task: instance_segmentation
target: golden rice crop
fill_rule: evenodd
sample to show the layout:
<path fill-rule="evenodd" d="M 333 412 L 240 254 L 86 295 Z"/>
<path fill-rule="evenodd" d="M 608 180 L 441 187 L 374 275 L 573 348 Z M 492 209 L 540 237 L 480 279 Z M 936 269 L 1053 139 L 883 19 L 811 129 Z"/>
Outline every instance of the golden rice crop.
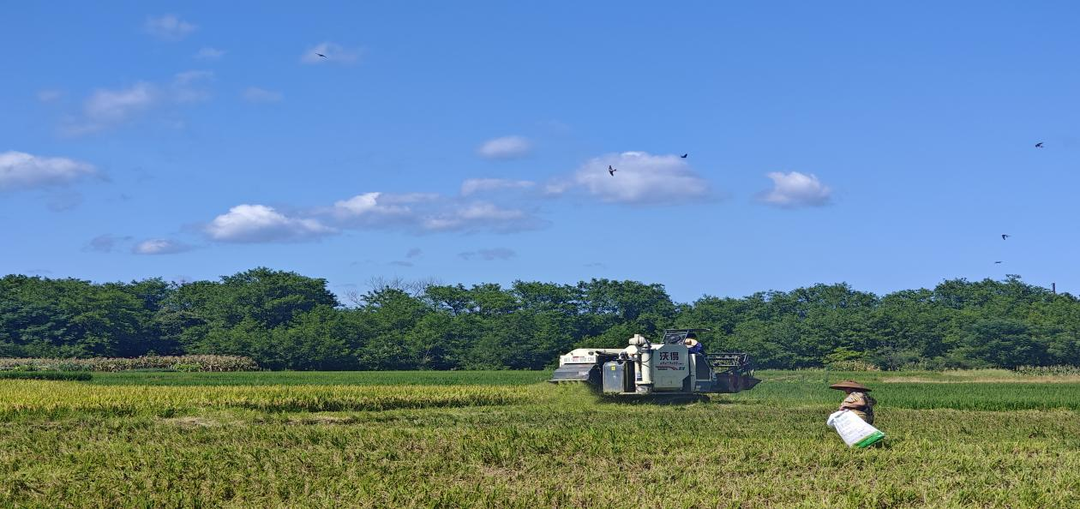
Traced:
<path fill-rule="evenodd" d="M 1080 488 L 1080 426 L 1077 383 L 1032 384 L 972 382 L 986 377 L 919 373 L 905 382 L 883 382 L 897 373 L 866 375 L 880 402 L 876 422 L 888 437 L 870 450 L 850 450 L 823 422 L 842 396 L 822 385 L 852 374 L 768 372 L 755 390 L 686 405 L 631 404 L 595 398 L 580 387 L 537 385 L 502 386 L 458 385 L 419 386 L 383 385 L 146 386 L 129 377 L 125 385 L 37 381 L 0 381 L 0 449 L 0 507 L 715 507 L 748 508 L 769 507 L 1073 507 Z M 338 375 L 309 374 L 307 383 L 322 376 L 335 381 Z M 1020 400 L 1038 409 L 1017 409 Z"/>
<path fill-rule="evenodd" d="M 184 371 L 221 372 L 251 371 L 258 370 L 258 366 L 250 357 L 219 355 L 156 356 L 152 355 L 132 358 L 108 358 L 104 357 L 84 358 L 0 358 L 0 371 L 22 369 L 52 371 L 82 371 L 115 372 L 146 369 L 164 369 Z"/>
<path fill-rule="evenodd" d="M 200 387 L 158 386 L 100 386 L 68 382 L 13 381 L 0 383 L 0 421 L 29 416 L 56 418 L 71 414 L 91 413 L 103 416 L 125 416 L 141 414 L 172 415 L 188 410 L 203 408 L 237 408 L 272 412 L 295 411 L 317 412 L 330 411 L 374 411 L 407 408 L 502 405 L 521 401 L 526 391 L 520 388 L 465 386 L 226 386 Z"/>

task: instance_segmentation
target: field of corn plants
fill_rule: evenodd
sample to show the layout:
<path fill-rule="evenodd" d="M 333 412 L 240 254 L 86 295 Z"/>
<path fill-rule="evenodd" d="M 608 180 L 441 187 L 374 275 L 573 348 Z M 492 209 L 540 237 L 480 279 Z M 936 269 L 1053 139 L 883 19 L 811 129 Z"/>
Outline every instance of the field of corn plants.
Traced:
<path fill-rule="evenodd" d="M 897 373 L 884 372 L 766 371 L 755 390 L 679 406 L 600 400 L 583 388 L 543 384 L 546 373 L 495 372 L 421 373 L 96 373 L 91 381 L 0 380 L 0 507 L 859 507 L 1075 507 L 1080 482 L 1080 378 L 1065 374 L 977 371 Z M 842 398 L 826 384 L 850 377 L 872 386 L 878 402 L 876 423 L 888 436 L 879 446 L 851 451 L 823 421 Z"/>

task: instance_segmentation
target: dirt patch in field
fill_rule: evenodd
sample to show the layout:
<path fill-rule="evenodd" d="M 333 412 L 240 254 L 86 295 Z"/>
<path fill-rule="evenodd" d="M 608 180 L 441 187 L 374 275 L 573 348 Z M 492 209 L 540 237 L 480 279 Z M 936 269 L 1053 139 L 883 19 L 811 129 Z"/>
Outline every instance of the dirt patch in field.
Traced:
<path fill-rule="evenodd" d="M 1020 384 L 1033 383 L 1080 383 L 1080 376 L 1047 376 L 1043 377 L 1003 378 L 994 377 L 954 379 L 940 379 L 913 377 L 887 377 L 880 380 L 883 383 L 915 383 L 938 384 L 958 384 L 981 383 L 1016 383 Z"/>
<path fill-rule="evenodd" d="M 174 424 L 183 427 L 191 428 L 210 427 L 216 426 L 220 424 L 218 421 L 201 417 L 190 416 L 186 417 L 171 418 L 163 420 L 167 423 Z"/>
<path fill-rule="evenodd" d="M 289 419 L 289 424 L 312 425 L 323 425 L 346 424 L 357 422 L 359 420 L 351 416 L 329 415 L 311 415 L 302 417 Z"/>

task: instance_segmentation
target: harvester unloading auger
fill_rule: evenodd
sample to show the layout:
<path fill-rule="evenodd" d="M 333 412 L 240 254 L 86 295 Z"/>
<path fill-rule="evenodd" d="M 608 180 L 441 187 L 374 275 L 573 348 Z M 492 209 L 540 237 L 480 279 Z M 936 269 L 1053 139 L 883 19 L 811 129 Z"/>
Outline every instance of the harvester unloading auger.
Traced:
<path fill-rule="evenodd" d="M 622 349 L 578 348 L 560 357 L 559 368 L 554 371 L 551 382 L 586 382 L 606 394 L 669 395 L 681 395 L 705 393 L 733 393 L 752 388 L 761 381 L 754 377 L 749 355 L 745 353 L 706 353 L 699 347 L 692 347 L 687 339 L 710 329 L 667 329 L 661 342 L 653 343 L 638 333 L 629 339 L 629 345 Z"/>

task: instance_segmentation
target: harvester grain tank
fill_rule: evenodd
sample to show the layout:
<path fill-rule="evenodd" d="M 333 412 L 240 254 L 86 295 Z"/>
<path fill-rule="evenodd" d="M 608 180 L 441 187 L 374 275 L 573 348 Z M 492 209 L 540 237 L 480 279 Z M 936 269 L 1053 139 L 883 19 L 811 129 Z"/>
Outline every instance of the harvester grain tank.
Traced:
<path fill-rule="evenodd" d="M 579 348 L 561 356 L 559 366 L 553 374 L 551 382 L 586 382 L 608 395 L 680 395 L 710 393 L 732 393 L 753 388 L 760 380 L 753 376 L 753 368 L 748 354 L 731 352 L 709 354 L 692 346 L 696 342 L 686 340 L 709 329 L 669 329 L 664 331 L 663 339 L 655 344 L 639 333 L 630 338 L 626 348 Z"/>

